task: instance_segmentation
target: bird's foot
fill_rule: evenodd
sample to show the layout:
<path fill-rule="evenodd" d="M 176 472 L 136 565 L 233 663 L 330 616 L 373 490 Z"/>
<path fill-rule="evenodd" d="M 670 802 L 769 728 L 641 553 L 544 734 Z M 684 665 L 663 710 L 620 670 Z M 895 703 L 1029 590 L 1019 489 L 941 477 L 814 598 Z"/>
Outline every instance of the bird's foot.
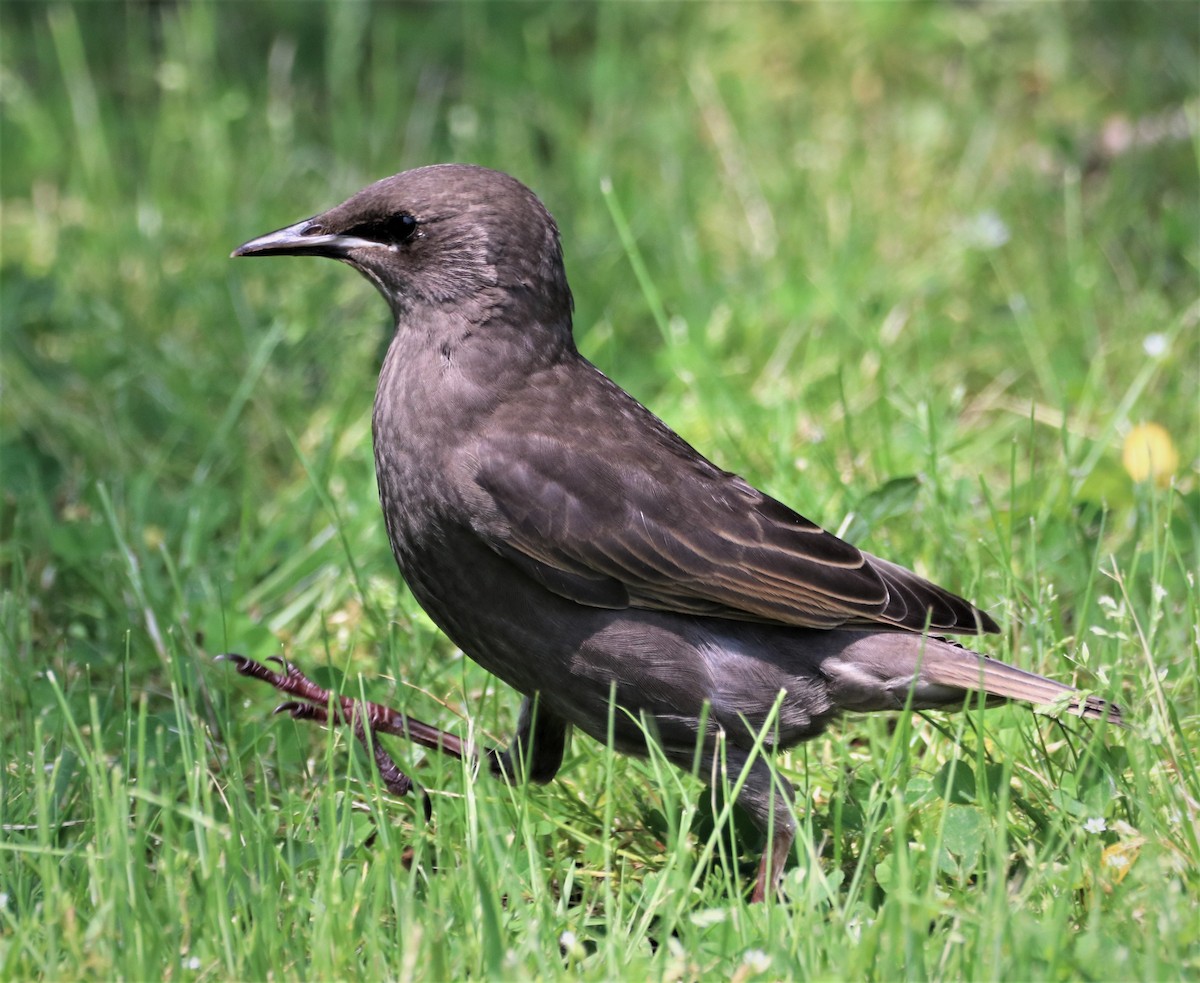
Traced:
<path fill-rule="evenodd" d="M 403 796 L 413 788 L 413 781 L 401 771 L 377 739 L 378 734 L 387 734 L 406 738 L 424 747 L 446 753 L 462 760 L 470 751 L 458 737 L 378 703 L 370 701 L 357 701 L 333 693 L 310 680 L 290 662 L 273 655 L 268 661 L 278 663 L 283 672 L 277 672 L 263 664 L 233 652 L 217 656 L 218 660 L 232 662 L 239 674 L 265 682 L 280 692 L 295 698 L 276 706 L 274 713 L 288 713 L 293 719 L 352 725 L 355 735 L 372 756 L 386 787 L 396 796 Z M 427 794 L 424 801 L 427 820 L 432 812 Z"/>

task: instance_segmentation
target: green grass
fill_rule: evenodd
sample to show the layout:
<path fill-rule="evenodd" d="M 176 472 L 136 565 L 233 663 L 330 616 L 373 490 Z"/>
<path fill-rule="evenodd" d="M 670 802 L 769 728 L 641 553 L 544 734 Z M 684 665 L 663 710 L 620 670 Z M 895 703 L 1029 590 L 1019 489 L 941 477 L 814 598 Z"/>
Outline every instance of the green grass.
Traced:
<path fill-rule="evenodd" d="M 486 5 L 274 4 L 6 4 L 0 7 L 0 371 L 0 739 L 0 978 L 817 978 L 1173 979 L 1200 973 L 1200 592 L 1200 363 L 1197 22 L 1190 4 Z M 392 742 L 390 748 L 433 797 L 430 825 L 416 800 L 390 799 L 348 736 L 268 716 L 273 695 L 211 659 L 229 649 L 259 658 L 283 651 L 324 679 L 480 739 L 505 741 L 518 699 L 450 647 L 398 583 L 375 500 L 368 417 L 387 310 L 366 282 L 333 263 L 229 263 L 233 245 L 334 204 L 371 179 L 439 160 L 468 160 L 508 170 L 536 189 L 561 223 L 583 352 L 711 456 L 813 517 L 981 602 L 1007 627 L 988 652 L 1119 699 L 1133 727 L 1114 734 L 1013 709 L 913 719 L 852 719 L 779 761 L 797 787 L 801 829 L 783 903 L 752 907 L 743 900 L 758 845 L 736 812 L 660 760 L 632 761 L 576 737 L 559 779 L 545 788 L 512 788 Z M 1134 483 L 1122 465 L 1122 441 L 1143 420 L 1165 426 L 1181 454 L 1172 487 Z M 1100 138 L 1121 118 L 1158 137 L 1108 155 Z"/>

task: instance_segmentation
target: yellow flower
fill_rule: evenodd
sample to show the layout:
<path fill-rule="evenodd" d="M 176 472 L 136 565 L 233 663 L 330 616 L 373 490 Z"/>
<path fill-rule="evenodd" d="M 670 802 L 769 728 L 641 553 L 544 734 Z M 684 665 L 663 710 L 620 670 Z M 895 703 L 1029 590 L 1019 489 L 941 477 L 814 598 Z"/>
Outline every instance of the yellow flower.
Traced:
<path fill-rule="evenodd" d="M 1157 423 L 1149 422 L 1136 425 L 1125 439 L 1123 450 L 1123 465 L 1135 483 L 1153 480 L 1159 487 L 1168 487 L 1179 463 L 1179 455 L 1167 430 Z"/>

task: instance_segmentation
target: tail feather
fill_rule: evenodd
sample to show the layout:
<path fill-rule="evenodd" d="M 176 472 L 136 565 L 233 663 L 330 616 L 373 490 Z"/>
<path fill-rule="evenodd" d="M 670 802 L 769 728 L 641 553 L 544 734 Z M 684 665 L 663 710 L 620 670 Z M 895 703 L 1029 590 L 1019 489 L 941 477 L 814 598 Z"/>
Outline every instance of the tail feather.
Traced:
<path fill-rule="evenodd" d="M 1057 703 L 1066 698 L 1068 710 L 1086 719 L 1102 719 L 1114 724 L 1124 725 L 1122 710 L 1115 704 L 1090 695 L 1085 696 L 1073 687 L 980 655 L 967 649 L 955 646 L 950 653 L 942 649 L 929 652 L 920 669 L 922 681 L 974 691 L 981 690 L 991 696 L 1043 705 Z"/>

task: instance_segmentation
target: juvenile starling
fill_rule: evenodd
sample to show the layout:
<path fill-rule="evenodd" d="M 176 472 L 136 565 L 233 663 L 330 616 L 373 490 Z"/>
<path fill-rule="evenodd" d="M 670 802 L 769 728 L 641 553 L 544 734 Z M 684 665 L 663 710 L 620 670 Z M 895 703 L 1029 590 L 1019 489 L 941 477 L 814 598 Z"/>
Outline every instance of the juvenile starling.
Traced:
<path fill-rule="evenodd" d="M 793 791 L 754 747 L 785 748 L 817 735 L 843 711 L 954 709 L 980 702 L 1064 703 L 1081 716 L 1119 721 L 1119 709 L 1059 683 L 987 658 L 941 637 L 999 631 L 989 614 L 908 570 L 859 550 L 710 462 L 579 354 L 572 335 L 572 306 L 556 224 L 537 197 L 513 177 L 476 166 L 450 164 L 419 168 L 377 182 L 326 212 L 243 244 L 233 256 L 309 255 L 340 259 L 358 270 L 385 296 L 396 322 L 374 403 L 373 431 L 379 495 L 395 560 L 419 604 L 464 653 L 524 695 L 519 726 L 508 752 L 486 751 L 493 772 L 546 782 L 556 775 L 571 725 L 628 753 L 645 754 L 648 732 L 671 761 L 690 771 L 699 755 L 701 777 L 746 772 L 738 801 L 769 836 L 751 898 L 759 901 L 774 892 L 794 839 Z M 456 755 L 469 753 L 459 739 L 385 707 L 342 699 L 332 712 L 373 749 L 388 787 L 402 793 L 411 785 L 368 733 L 393 733 Z M 330 695 L 288 664 L 280 674 L 239 655 L 237 668 L 296 698 L 283 706 L 296 717 L 326 721 Z"/>

